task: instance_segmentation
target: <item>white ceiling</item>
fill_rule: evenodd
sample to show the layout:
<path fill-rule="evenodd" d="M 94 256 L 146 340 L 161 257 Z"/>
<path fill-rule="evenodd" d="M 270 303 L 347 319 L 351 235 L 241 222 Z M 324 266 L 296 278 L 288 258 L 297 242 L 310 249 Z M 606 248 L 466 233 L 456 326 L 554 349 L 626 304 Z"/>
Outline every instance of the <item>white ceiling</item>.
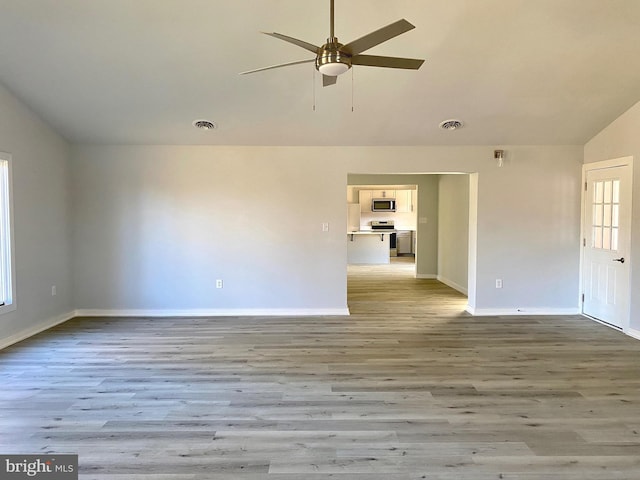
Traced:
<path fill-rule="evenodd" d="M 341 76 L 336 86 L 322 88 L 319 74 L 315 78 L 315 112 L 312 63 L 241 76 L 237 72 L 312 57 L 308 51 L 258 32 L 275 31 L 316 44 L 323 44 L 329 32 L 329 0 L 0 0 L 0 81 L 70 141 L 88 143 L 278 145 L 582 144 L 640 99 L 640 0 L 336 0 L 336 34 L 343 44 L 404 17 L 417 27 L 365 53 L 427 59 L 419 72 L 355 66 L 353 77 L 353 113 L 351 72 Z M 450 133 L 438 129 L 439 122 L 454 117 L 466 122 L 464 128 Z M 204 118 L 217 122 L 220 128 L 209 132 L 193 129 L 191 121 Z"/>

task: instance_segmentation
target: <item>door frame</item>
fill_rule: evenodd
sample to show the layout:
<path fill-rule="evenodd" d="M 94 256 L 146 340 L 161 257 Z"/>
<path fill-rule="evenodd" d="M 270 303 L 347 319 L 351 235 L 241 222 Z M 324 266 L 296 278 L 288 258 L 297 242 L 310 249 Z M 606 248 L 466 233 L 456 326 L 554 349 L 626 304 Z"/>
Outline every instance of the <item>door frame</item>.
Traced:
<path fill-rule="evenodd" d="M 631 182 L 630 189 L 633 196 L 633 156 L 627 156 L 618 158 L 607 160 L 583 164 L 582 169 L 581 196 L 581 222 L 579 283 L 578 302 L 580 314 L 596 322 L 618 331 L 628 334 L 630 326 L 630 311 L 631 275 L 629 275 L 629 300 L 627 308 L 625 312 L 625 318 L 622 318 L 620 324 L 622 328 L 621 330 L 614 326 L 584 313 L 583 293 L 584 289 L 583 277 L 585 266 L 585 255 L 584 240 L 586 237 L 586 215 L 588 214 L 586 207 L 586 199 L 587 173 L 595 170 L 603 170 L 616 167 L 627 166 L 631 167 Z M 632 267 L 632 261 L 631 250 L 625 257 L 626 261 L 628 257 L 629 269 L 631 273 Z M 632 213 L 629 227 L 631 235 L 633 219 Z"/>
<path fill-rule="evenodd" d="M 472 315 L 476 315 L 477 293 L 477 247 L 479 179 L 479 173 L 477 172 L 454 169 L 447 171 L 434 170 L 409 173 L 404 173 L 391 171 L 379 172 L 346 172 L 346 188 L 350 187 L 349 175 L 358 175 L 386 177 L 416 177 L 440 175 L 466 175 L 469 179 L 468 193 L 469 201 L 467 264 L 467 292 L 447 283 L 451 287 L 467 296 L 467 306 L 464 310 Z M 418 258 L 422 249 L 419 240 L 416 245 L 415 260 L 415 278 L 436 278 L 439 274 L 418 274 Z M 420 223 L 419 208 L 421 196 L 420 181 L 408 180 L 399 184 L 417 185 L 417 203 L 418 223 Z M 345 300 L 348 296 L 347 283 L 348 272 L 345 268 Z M 398 183 L 398 180 L 385 180 L 379 185 L 387 185 Z M 349 244 L 345 244 L 345 266 L 346 268 L 346 246 Z M 363 183 L 367 185 L 373 185 L 377 183 Z M 416 234 L 420 226 L 417 225 Z"/>

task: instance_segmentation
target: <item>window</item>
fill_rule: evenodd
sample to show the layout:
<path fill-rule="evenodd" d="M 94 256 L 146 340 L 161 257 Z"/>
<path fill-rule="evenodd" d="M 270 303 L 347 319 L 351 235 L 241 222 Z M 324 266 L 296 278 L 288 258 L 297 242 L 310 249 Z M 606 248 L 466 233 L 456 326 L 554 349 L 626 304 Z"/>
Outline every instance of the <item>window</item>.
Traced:
<path fill-rule="evenodd" d="M 0 152 L 0 314 L 15 309 L 15 284 L 13 271 L 12 236 L 12 221 L 11 180 L 11 155 Z"/>
<path fill-rule="evenodd" d="M 619 218 L 620 198 L 620 180 L 605 180 L 594 182 L 594 195 L 592 203 L 593 221 L 593 242 L 592 247 L 598 249 L 617 251 L 618 247 Z"/>

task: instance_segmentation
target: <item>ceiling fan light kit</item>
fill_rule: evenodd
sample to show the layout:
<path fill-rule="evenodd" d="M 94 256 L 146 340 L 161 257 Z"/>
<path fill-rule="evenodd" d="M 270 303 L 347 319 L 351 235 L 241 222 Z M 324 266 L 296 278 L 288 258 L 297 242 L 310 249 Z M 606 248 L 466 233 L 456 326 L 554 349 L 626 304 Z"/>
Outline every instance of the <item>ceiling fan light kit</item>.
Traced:
<path fill-rule="evenodd" d="M 338 76 L 346 72 L 351 68 L 351 58 L 339 50 L 343 46 L 339 43 L 338 43 L 336 38 L 330 38 L 326 44 L 321 47 L 321 54 L 318 55 L 315 62 L 316 68 L 321 74 L 329 76 Z"/>
<path fill-rule="evenodd" d="M 416 59 L 368 55 L 362 55 L 361 53 L 392 38 L 415 28 L 411 23 L 403 19 L 381 28 L 349 43 L 344 45 L 338 42 L 338 38 L 334 34 L 334 0 L 330 0 L 330 35 L 325 44 L 320 47 L 305 41 L 274 32 L 262 32 L 262 33 L 298 46 L 317 55 L 314 59 L 304 60 L 285 63 L 242 72 L 241 75 L 298 64 L 315 62 L 315 67 L 323 75 L 323 87 L 335 84 L 338 76 L 346 72 L 354 65 L 416 70 L 420 68 L 424 61 L 423 59 Z"/>

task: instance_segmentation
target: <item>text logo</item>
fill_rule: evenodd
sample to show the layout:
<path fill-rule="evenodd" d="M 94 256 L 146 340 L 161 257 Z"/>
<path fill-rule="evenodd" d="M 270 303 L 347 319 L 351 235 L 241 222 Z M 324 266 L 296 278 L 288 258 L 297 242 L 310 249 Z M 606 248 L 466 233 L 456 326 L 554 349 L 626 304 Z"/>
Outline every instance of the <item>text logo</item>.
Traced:
<path fill-rule="evenodd" d="M 0 455 L 0 480 L 24 480 L 35 479 L 58 480 L 78 480 L 78 455 L 30 455 Z"/>

